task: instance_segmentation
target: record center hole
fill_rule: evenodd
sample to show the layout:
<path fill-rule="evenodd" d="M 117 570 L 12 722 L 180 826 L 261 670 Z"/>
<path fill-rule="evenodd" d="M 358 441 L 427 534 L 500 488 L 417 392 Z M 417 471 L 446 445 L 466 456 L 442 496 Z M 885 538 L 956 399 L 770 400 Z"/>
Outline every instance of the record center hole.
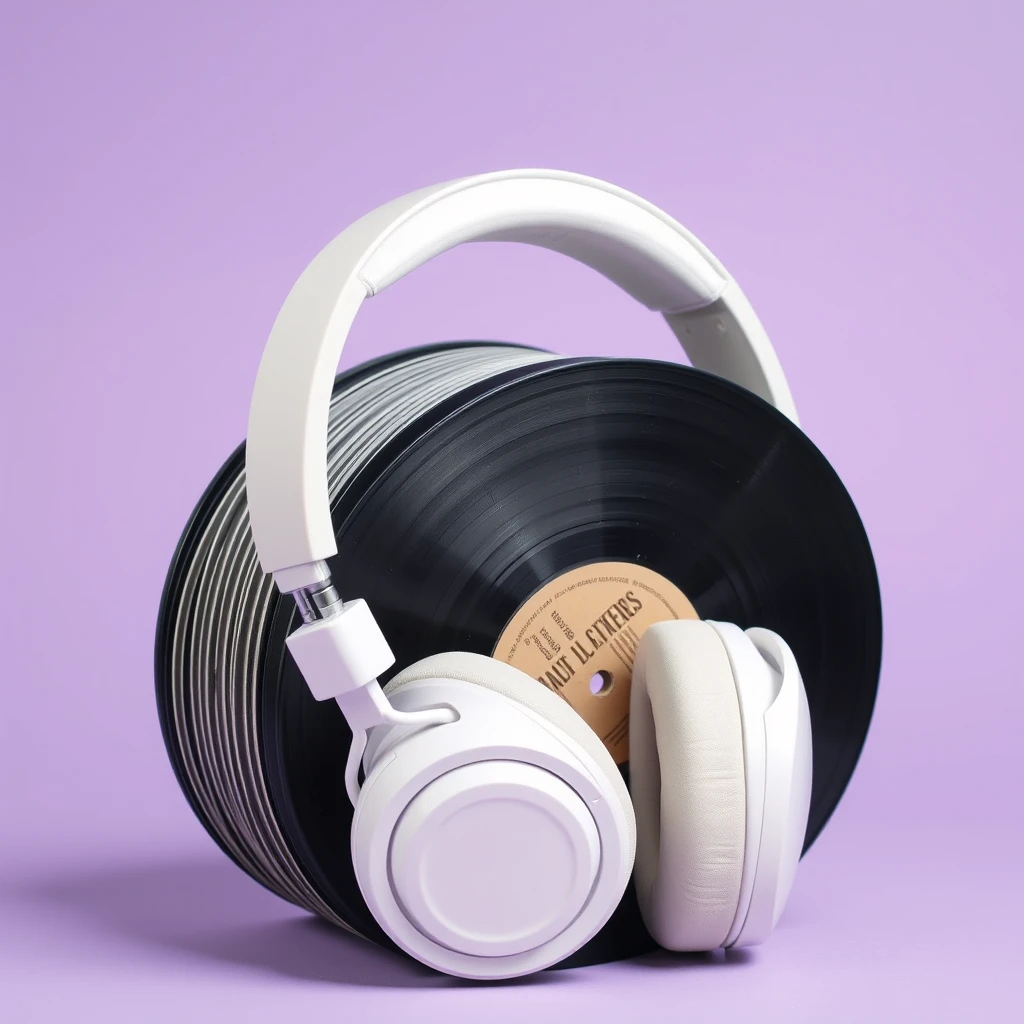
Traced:
<path fill-rule="evenodd" d="M 596 696 L 606 696 L 610 691 L 613 684 L 613 678 L 612 674 L 604 670 L 600 670 L 591 677 L 589 684 L 590 692 Z"/>

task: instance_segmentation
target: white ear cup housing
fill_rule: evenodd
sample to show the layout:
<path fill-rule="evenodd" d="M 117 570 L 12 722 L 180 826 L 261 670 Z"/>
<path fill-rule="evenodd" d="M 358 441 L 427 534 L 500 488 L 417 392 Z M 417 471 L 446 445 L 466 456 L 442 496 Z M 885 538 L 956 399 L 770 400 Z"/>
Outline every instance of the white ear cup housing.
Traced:
<path fill-rule="evenodd" d="M 397 945 L 426 964 L 456 976 L 483 979 L 509 978 L 539 970 L 569 956 L 599 930 L 619 903 L 632 869 L 634 825 L 631 805 L 617 770 L 601 744 L 581 743 L 550 718 L 576 714 L 555 695 L 518 670 L 479 655 L 449 654 L 421 662 L 388 685 L 392 706 L 405 713 L 443 705 L 456 708 L 458 721 L 429 728 L 385 726 L 376 729 L 365 757 L 366 777 L 355 809 L 351 842 L 356 877 L 372 914 Z M 532 707 L 508 693 L 532 689 Z M 438 675 L 447 664 L 448 678 Z"/>
<path fill-rule="evenodd" d="M 805 833 L 810 793 L 811 750 L 809 716 L 802 682 L 792 653 L 778 635 L 765 630 L 742 631 L 731 624 L 682 620 L 655 624 L 643 635 L 634 667 L 630 722 L 631 782 L 638 829 L 635 879 L 640 908 L 651 935 L 665 948 L 696 951 L 763 941 L 774 927 L 792 884 Z"/>
<path fill-rule="evenodd" d="M 766 629 L 750 628 L 745 634 L 771 670 L 774 698 L 762 714 L 755 703 L 750 714 L 744 716 L 744 731 L 755 735 L 763 728 L 765 754 L 763 810 L 760 843 L 754 855 L 748 846 L 746 857 L 750 859 L 750 897 L 745 919 L 739 926 L 730 944 L 740 946 L 757 944 L 767 939 L 779 919 L 790 893 L 804 843 L 810 806 L 812 775 L 812 738 L 808 702 L 800 671 L 792 651 L 779 635 Z M 748 781 L 748 800 L 756 798 Z M 745 878 L 749 869 L 745 862 Z"/>

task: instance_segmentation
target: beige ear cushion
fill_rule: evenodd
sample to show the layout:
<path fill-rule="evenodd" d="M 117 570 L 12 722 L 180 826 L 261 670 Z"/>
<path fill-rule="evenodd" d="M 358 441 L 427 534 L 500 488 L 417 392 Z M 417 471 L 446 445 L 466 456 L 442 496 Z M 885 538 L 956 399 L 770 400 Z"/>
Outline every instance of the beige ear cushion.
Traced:
<path fill-rule="evenodd" d="M 640 909 L 650 933 L 664 948 L 697 951 L 716 949 L 726 941 L 737 909 L 744 856 L 746 799 L 740 710 L 730 661 L 722 640 L 709 624 L 692 619 L 652 624 L 641 639 L 633 670 L 630 717 L 630 782 L 637 824 L 637 846 L 634 875 Z"/>
<path fill-rule="evenodd" d="M 406 684 L 416 680 L 432 678 L 453 679 L 475 683 L 514 701 L 536 713 L 580 745 L 587 752 L 607 778 L 623 809 L 627 824 L 629 859 L 633 858 L 635 847 L 634 815 L 629 793 L 614 761 L 600 739 L 568 703 L 538 681 L 518 669 L 483 655 L 465 652 L 448 652 L 426 658 L 405 669 L 386 684 L 384 691 L 387 695 Z"/>

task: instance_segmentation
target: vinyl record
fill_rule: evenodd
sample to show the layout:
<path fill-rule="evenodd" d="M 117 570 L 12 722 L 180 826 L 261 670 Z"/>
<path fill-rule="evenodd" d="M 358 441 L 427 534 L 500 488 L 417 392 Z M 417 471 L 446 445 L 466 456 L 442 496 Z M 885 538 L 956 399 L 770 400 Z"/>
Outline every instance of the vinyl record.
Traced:
<path fill-rule="evenodd" d="M 365 597 L 397 656 L 397 668 L 448 649 L 491 654 L 506 624 L 538 589 L 576 567 L 607 562 L 632 563 L 658 573 L 685 594 L 701 617 L 775 629 L 789 642 L 801 666 L 810 705 L 814 742 L 814 779 L 806 846 L 813 842 L 842 796 L 865 739 L 877 688 L 881 643 L 880 599 L 871 552 L 853 502 L 824 457 L 796 426 L 759 398 L 719 378 L 678 365 L 627 359 L 555 359 L 526 349 L 484 345 L 414 350 L 339 378 L 332 415 L 332 512 L 339 550 L 330 567 L 343 598 Z M 229 556 L 219 552 L 248 533 L 241 486 L 241 456 L 237 453 L 205 497 L 185 534 L 168 582 L 158 635 L 158 689 L 167 747 L 194 809 L 230 856 L 276 892 L 388 946 L 360 897 L 349 855 L 350 808 L 342 771 L 350 734 L 335 704 L 314 702 L 286 651 L 284 639 L 299 622 L 292 601 L 279 598 L 259 571 L 251 547 Z M 619 959 L 652 947 L 630 889 L 605 929 L 564 965 Z M 207 680 L 240 679 L 219 689 Z"/>

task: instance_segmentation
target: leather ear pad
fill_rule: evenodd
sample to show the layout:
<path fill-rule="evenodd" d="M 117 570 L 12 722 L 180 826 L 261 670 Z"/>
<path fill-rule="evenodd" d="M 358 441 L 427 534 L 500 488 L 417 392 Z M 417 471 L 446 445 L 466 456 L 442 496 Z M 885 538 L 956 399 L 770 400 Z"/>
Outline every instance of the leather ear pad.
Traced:
<path fill-rule="evenodd" d="M 614 761 L 601 740 L 567 702 L 539 682 L 518 669 L 483 655 L 465 652 L 448 652 L 426 658 L 403 670 L 385 685 L 384 692 L 389 694 L 406 684 L 421 679 L 456 679 L 480 685 L 522 705 L 539 715 L 577 743 L 587 752 L 607 778 L 612 790 L 620 800 L 627 823 L 629 858 L 633 859 L 635 848 L 634 814 L 629 792 Z"/>
<path fill-rule="evenodd" d="M 661 622 L 648 628 L 641 640 L 634 663 L 630 713 L 630 780 L 637 825 L 637 847 L 634 875 L 640 909 L 650 933 L 664 947 L 685 952 L 717 949 L 727 938 L 738 906 L 744 857 L 746 802 L 741 717 L 731 664 L 724 643 L 709 624 L 694 620 Z"/>

